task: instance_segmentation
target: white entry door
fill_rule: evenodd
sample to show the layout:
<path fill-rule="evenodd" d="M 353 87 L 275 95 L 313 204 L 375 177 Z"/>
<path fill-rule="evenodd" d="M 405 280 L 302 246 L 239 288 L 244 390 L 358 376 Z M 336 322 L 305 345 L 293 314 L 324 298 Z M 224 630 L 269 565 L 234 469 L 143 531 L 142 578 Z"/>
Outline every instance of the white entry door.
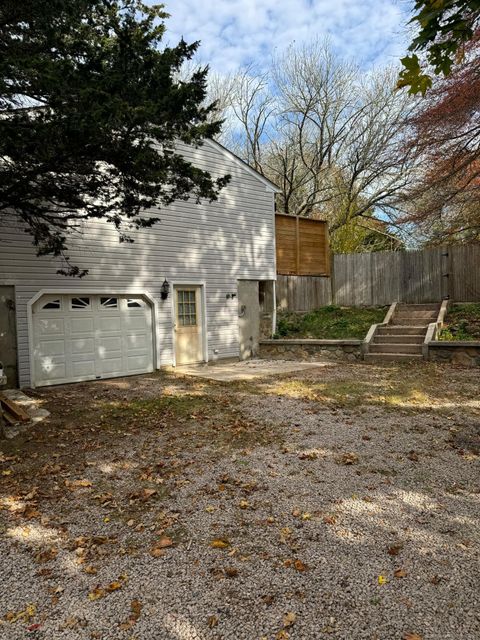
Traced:
<path fill-rule="evenodd" d="M 130 297 L 113 294 L 98 295 L 78 294 L 60 295 L 50 294 L 42 296 L 33 306 L 34 351 L 32 355 L 34 366 L 34 384 L 39 386 L 136 374 L 154 371 L 152 309 L 148 302 L 141 297 Z"/>
<path fill-rule="evenodd" d="M 200 286 L 176 286 L 174 290 L 175 314 L 175 349 L 176 365 L 182 365 L 196 363 L 200 362 L 204 360 L 203 335 L 203 315 Z"/>

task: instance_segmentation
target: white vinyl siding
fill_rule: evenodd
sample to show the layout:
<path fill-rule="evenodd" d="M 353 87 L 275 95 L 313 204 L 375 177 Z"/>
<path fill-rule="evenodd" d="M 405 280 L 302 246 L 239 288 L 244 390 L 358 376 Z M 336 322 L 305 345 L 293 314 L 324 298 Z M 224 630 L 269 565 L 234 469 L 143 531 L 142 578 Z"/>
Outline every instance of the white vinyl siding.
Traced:
<path fill-rule="evenodd" d="M 160 291 L 164 279 L 192 284 L 205 283 L 208 359 L 238 356 L 238 324 L 236 299 L 226 299 L 226 294 L 237 290 L 237 279 L 275 280 L 274 195 L 263 182 L 243 168 L 241 164 L 208 143 L 196 150 L 179 144 L 179 149 L 195 165 L 207 170 L 216 178 L 231 173 L 232 181 L 222 192 L 217 202 L 177 202 L 167 208 L 149 211 L 149 215 L 158 214 L 160 221 L 152 228 L 131 233 L 135 240 L 134 244 L 120 243 L 114 227 L 99 221 L 90 222 L 84 231 L 69 238 L 69 255 L 72 263 L 89 270 L 89 275 L 82 279 L 65 277 L 56 274 L 60 262 L 47 257 L 37 258 L 30 237 L 20 228 L 0 226 L 0 282 L 15 284 L 20 385 L 25 386 L 30 383 L 29 345 L 27 319 L 27 304 L 40 290 L 81 291 L 78 297 L 84 297 L 86 290 L 111 296 L 129 291 L 149 293 L 157 304 L 156 340 L 158 357 L 157 366 L 170 365 L 174 362 L 172 335 L 172 313 L 170 299 L 162 301 Z"/>

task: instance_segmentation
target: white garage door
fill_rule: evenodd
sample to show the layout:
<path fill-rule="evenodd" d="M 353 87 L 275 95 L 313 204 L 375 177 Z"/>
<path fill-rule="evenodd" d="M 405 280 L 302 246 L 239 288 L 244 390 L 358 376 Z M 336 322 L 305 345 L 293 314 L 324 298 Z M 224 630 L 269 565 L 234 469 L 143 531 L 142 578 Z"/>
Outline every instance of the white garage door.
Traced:
<path fill-rule="evenodd" d="M 34 351 L 34 383 L 39 386 L 130 375 L 154 371 L 152 308 L 144 298 L 114 295 L 56 295 L 43 295 L 33 306 Z"/>

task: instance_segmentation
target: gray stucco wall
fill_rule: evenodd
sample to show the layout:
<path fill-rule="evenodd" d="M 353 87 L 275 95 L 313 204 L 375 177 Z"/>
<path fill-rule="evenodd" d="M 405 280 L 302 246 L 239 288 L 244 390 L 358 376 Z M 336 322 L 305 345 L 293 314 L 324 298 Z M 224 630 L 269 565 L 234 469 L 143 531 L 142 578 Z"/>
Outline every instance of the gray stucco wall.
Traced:
<path fill-rule="evenodd" d="M 168 208 L 148 212 L 161 218 L 160 222 L 152 228 L 133 233 L 135 244 L 120 244 L 115 230 L 105 223 L 92 222 L 72 236 L 69 242 L 69 255 L 73 263 L 90 270 L 88 276 L 80 280 L 56 275 L 60 263 L 56 260 L 36 257 L 30 238 L 21 227 L 6 223 L 0 226 L 0 284 L 15 285 L 19 374 L 20 386 L 27 386 L 30 382 L 27 304 L 41 289 L 113 293 L 127 290 L 148 292 L 157 303 L 156 339 L 159 355 L 157 366 L 169 365 L 173 362 L 172 311 L 171 299 L 160 300 L 160 288 L 165 277 L 171 282 L 205 283 L 209 359 L 238 356 L 238 299 L 226 299 L 226 293 L 236 292 L 238 279 L 275 280 L 274 193 L 237 161 L 208 143 L 196 150 L 179 144 L 179 150 L 198 167 L 208 170 L 214 178 L 230 173 L 232 181 L 222 192 L 218 201 L 213 203 L 176 202 Z"/>

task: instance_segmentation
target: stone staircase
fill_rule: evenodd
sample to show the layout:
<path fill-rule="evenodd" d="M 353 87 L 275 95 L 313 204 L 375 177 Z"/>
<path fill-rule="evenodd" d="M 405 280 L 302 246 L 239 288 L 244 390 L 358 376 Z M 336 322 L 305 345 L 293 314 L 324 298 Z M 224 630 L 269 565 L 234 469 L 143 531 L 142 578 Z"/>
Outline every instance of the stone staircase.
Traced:
<path fill-rule="evenodd" d="M 422 347 L 429 324 L 437 321 L 441 303 L 435 304 L 398 304 L 390 323 L 386 325 L 378 327 L 370 344 L 368 352 L 364 355 L 365 362 L 411 361 L 423 359 Z"/>

